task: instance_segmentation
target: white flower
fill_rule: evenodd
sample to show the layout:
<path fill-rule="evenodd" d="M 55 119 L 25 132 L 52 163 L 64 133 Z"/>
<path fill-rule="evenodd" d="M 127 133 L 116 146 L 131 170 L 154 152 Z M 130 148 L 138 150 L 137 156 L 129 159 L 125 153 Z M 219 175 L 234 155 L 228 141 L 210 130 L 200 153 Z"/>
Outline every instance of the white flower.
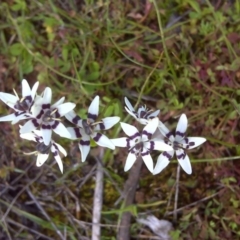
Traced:
<path fill-rule="evenodd" d="M 142 132 L 139 132 L 136 127 L 132 126 L 132 125 L 121 122 L 121 126 L 126 135 L 130 136 L 128 137 L 124 137 L 115 139 L 111 139 L 115 146 L 122 147 L 127 147 L 129 151 L 125 166 L 124 171 L 128 171 L 133 165 L 137 158 L 137 157 L 141 156 L 143 160 L 150 172 L 153 172 L 153 161 L 151 156 L 150 153 L 152 150 L 157 150 L 168 151 L 173 150 L 171 146 L 168 145 L 162 141 L 156 141 L 151 139 L 153 134 L 156 130 L 158 126 L 158 118 L 153 118 L 155 119 L 149 120 L 148 124 L 144 127 Z"/>
<path fill-rule="evenodd" d="M 163 124 L 159 129 L 165 138 L 164 140 L 165 142 L 173 147 L 173 151 L 164 151 L 158 158 L 157 163 L 154 169 L 153 174 L 157 174 L 161 172 L 169 163 L 170 161 L 173 157 L 175 152 L 179 163 L 184 171 L 188 174 L 191 174 L 192 172 L 191 164 L 188 156 L 185 151 L 185 149 L 192 149 L 199 146 L 200 145 L 206 141 L 206 139 L 202 137 L 186 137 L 185 135 L 187 128 L 188 122 L 187 118 L 185 114 L 182 114 L 179 119 L 176 129 L 175 133 L 171 132 L 165 127 L 163 127 Z"/>
<path fill-rule="evenodd" d="M 55 103 L 56 104 L 51 105 L 52 94 L 52 90 L 48 87 L 47 87 L 44 92 L 42 97 L 37 97 L 33 107 L 32 108 L 32 118 L 27 122 L 23 126 L 20 130 L 21 135 L 22 134 L 30 132 L 39 127 L 40 127 L 42 134 L 44 144 L 48 146 L 51 140 L 52 130 L 56 133 L 62 137 L 70 138 L 70 135 L 67 129 L 61 122 L 61 117 L 64 116 L 76 106 L 76 104 L 70 102 L 64 103 L 65 98 L 63 97 Z"/>
<path fill-rule="evenodd" d="M 35 97 L 39 82 L 36 82 L 31 89 L 28 83 L 24 78 L 22 81 L 22 96 L 21 100 L 14 89 L 13 90 L 15 94 L 15 95 L 10 94 L 2 92 L 0 92 L 0 99 L 11 108 L 16 112 L 3 117 L 0 117 L 0 121 L 12 121 L 12 124 L 14 124 L 21 120 L 31 117 L 31 113 L 30 110 L 34 102 Z"/>
<path fill-rule="evenodd" d="M 158 115 L 160 112 L 160 110 L 158 110 L 154 112 L 151 111 L 153 110 L 149 110 L 144 106 L 139 107 L 137 111 L 135 111 L 133 107 L 127 98 L 126 97 L 124 98 L 126 106 L 125 107 L 126 111 L 132 116 L 140 123 L 146 125 L 148 122 L 148 120 L 158 116 Z"/>
<path fill-rule="evenodd" d="M 89 107 L 88 112 L 88 119 L 82 119 L 73 111 L 69 112 L 65 117 L 71 122 L 78 127 L 71 127 L 67 128 L 71 135 L 71 139 L 77 139 L 82 138 L 79 142 L 79 147 L 81 154 L 82 162 L 84 162 L 90 150 L 90 139 L 92 138 L 99 146 L 106 147 L 111 149 L 115 149 L 114 145 L 108 137 L 98 131 L 103 130 L 108 130 L 118 122 L 119 122 L 120 118 L 116 116 L 114 117 L 108 117 L 96 122 L 99 112 L 99 96 L 96 96 L 93 100 Z"/>
<path fill-rule="evenodd" d="M 32 130 L 34 131 L 30 133 L 20 134 L 20 136 L 21 138 L 37 142 L 36 149 L 36 151 L 30 153 L 26 153 L 27 155 L 36 154 L 37 156 L 36 166 L 39 167 L 41 167 L 45 162 L 48 159 L 50 151 L 51 151 L 59 167 L 61 172 L 63 173 L 63 164 L 59 153 L 61 152 L 65 157 L 67 154 L 64 148 L 63 147 L 52 140 L 50 142 L 48 145 L 45 145 L 43 140 L 42 133 L 41 131 L 37 130 Z"/>

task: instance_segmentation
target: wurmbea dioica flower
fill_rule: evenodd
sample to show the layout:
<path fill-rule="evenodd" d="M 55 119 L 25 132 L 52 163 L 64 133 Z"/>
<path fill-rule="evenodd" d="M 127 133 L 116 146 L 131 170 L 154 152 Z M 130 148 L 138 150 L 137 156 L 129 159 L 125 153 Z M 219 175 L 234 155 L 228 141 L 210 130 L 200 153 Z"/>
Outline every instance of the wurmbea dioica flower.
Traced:
<path fill-rule="evenodd" d="M 9 115 L 2 117 L 0 117 L 0 121 L 12 121 L 12 124 L 14 124 L 21 120 L 31 117 L 31 107 L 33 106 L 37 89 L 40 82 L 36 82 L 31 89 L 28 83 L 24 78 L 22 81 L 22 98 L 20 99 L 18 95 L 14 89 L 13 90 L 15 95 L 10 94 L 2 92 L 0 92 L 0 99 L 11 108 L 15 111 L 15 112 Z"/>
<path fill-rule="evenodd" d="M 41 167 L 45 162 L 48 159 L 50 152 L 51 151 L 59 167 L 61 172 L 63 173 L 63 164 L 60 155 L 60 151 L 65 157 L 67 154 L 64 148 L 63 147 L 52 140 L 50 142 L 48 145 L 45 145 L 43 139 L 42 132 L 38 130 L 34 130 L 30 133 L 20 134 L 20 136 L 21 138 L 37 142 L 36 149 L 36 151 L 29 153 L 25 153 L 28 155 L 36 154 L 37 156 L 36 166 L 39 167 Z"/>
<path fill-rule="evenodd" d="M 126 111 L 132 116 L 140 123 L 146 125 L 148 122 L 148 120 L 158 116 L 158 115 L 160 112 L 160 110 L 155 111 L 149 110 L 144 106 L 139 107 L 137 111 L 135 111 L 133 107 L 127 98 L 126 97 L 124 98 L 126 106 L 125 107 Z"/>
<path fill-rule="evenodd" d="M 115 139 L 111 139 L 115 146 L 122 147 L 128 147 L 129 152 L 124 169 L 124 171 L 128 171 L 133 165 L 137 158 L 137 157 L 141 156 L 143 160 L 150 172 L 153 172 L 153 161 L 150 153 L 152 150 L 171 151 L 174 149 L 162 141 L 152 140 L 152 136 L 157 129 L 159 122 L 158 118 L 154 118 L 149 120 L 147 125 L 143 129 L 140 133 L 137 128 L 131 125 L 122 122 L 120 123 L 123 130 L 128 137 L 124 137 Z"/>
<path fill-rule="evenodd" d="M 114 145 L 108 137 L 98 131 L 104 130 L 108 130 L 118 122 L 119 122 L 120 118 L 116 116 L 112 117 L 107 117 L 99 121 L 96 121 L 98 117 L 99 111 L 99 96 L 96 96 L 93 100 L 89 107 L 88 111 L 88 115 L 87 119 L 81 119 L 73 110 L 65 116 L 68 120 L 78 127 L 67 127 L 71 135 L 71 139 L 77 139 L 82 138 L 79 142 L 79 148 L 81 152 L 81 156 L 82 162 L 84 162 L 90 150 L 90 139 L 92 138 L 99 146 L 106 147 L 111 149 L 115 149 Z"/>
<path fill-rule="evenodd" d="M 42 134 L 43 141 L 46 146 L 48 146 L 51 140 L 52 130 L 56 133 L 62 137 L 70 138 L 70 134 L 66 127 L 62 124 L 60 118 L 64 116 L 76 106 L 76 104 L 70 102 L 64 103 L 65 98 L 63 97 L 55 103 L 56 104 L 51 105 L 52 94 L 52 90 L 48 87 L 44 90 L 43 96 L 38 96 L 32 108 L 32 115 L 31 119 L 26 122 L 20 130 L 21 134 L 27 133 L 32 131 L 39 127 L 40 127 Z"/>
<path fill-rule="evenodd" d="M 185 114 L 182 114 L 179 119 L 176 129 L 175 133 L 168 130 L 167 127 L 163 128 L 164 127 L 159 128 L 160 132 L 163 134 L 165 143 L 173 147 L 173 150 L 169 151 L 164 151 L 158 158 L 157 163 L 154 169 L 153 174 L 157 174 L 161 172 L 169 163 L 170 161 L 173 157 L 175 152 L 179 163 L 180 165 L 187 174 L 191 174 L 192 172 L 191 164 L 188 156 L 186 153 L 185 149 L 192 149 L 199 146 L 200 145 L 206 141 L 206 139 L 202 137 L 186 137 L 185 133 L 186 133 L 188 122 L 187 118 Z"/>

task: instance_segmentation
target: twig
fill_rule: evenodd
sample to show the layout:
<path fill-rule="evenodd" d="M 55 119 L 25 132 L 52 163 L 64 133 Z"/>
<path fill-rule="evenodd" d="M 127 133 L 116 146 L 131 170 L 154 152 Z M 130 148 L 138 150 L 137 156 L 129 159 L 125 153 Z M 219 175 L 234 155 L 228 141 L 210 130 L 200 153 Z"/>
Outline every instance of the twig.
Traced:
<path fill-rule="evenodd" d="M 174 220 L 177 221 L 177 210 L 176 212 L 178 203 L 179 185 L 180 173 L 180 164 L 178 164 L 176 178 L 175 194 L 174 207 Z"/>
<path fill-rule="evenodd" d="M 129 172 L 128 178 L 124 186 L 124 191 L 125 203 L 123 207 L 126 207 L 132 204 L 134 200 L 135 196 L 136 189 L 139 179 L 140 172 L 143 162 L 141 158 L 138 158 L 135 163 L 134 165 Z M 120 223 L 120 227 L 119 227 L 117 239 L 120 240 L 126 240 L 130 239 L 130 233 L 129 229 L 131 218 L 131 213 L 129 212 L 124 212 L 122 215 Z"/>
<path fill-rule="evenodd" d="M 103 148 L 100 148 L 100 153 L 98 158 L 97 159 L 97 165 L 96 178 L 96 182 L 94 194 L 93 211 L 92 224 L 93 222 L 92 229 L 92 240 L 100 240 L 101 234 L 101 228 L 100 224 L 101 220 L 102 200 L 103 190 L 103 167 L 102 165 L 103 151 L 104 153 Z"/>
<path fill-rule="evenodd" d="M 204 198 L 192 203 L 180 208 L 170 212 L 166 213 L 165 216 L 169 216 L 170 215 L 175 214 L 176 211 L 177 213 L 182 211 L 183 210 L 187 208 L 195 205 L 202 202 L 210 199 L 218 195 L 221 191 L 220 189 L 218 192 L 210 196 Z"/>
<path fill-rule="evenodd" d="M 37 207 L 45 217 L 50 223 L 60 238 L 63 240 L 65 239 L 61 232 L 54 223 L 46 212 L 38 201 L 32 193 L 29 187 L 27 187 L 26 190 L 28 194 L 33 201 L 36 205 Z"/>

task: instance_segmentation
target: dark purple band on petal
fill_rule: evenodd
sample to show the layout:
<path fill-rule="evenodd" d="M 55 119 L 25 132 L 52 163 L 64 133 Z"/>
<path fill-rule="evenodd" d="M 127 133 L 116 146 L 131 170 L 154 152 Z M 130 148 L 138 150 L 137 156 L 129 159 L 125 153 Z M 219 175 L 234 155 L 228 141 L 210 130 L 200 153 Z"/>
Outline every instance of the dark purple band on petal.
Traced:
<path fill-rule="evenodd" d="M 38 121 L 36 120 L 38 119 L 32 119 L 32 121 L 33 125 L 37 128 L 39 125 Z"/>
<path fill-rule="evenodd" d="M 141 133 L 137 132 L 135 134 L 126 139 L 127 143 L 127 148 L 128 148 L 132 147 L 130 145 L 130 141 L 135 139 L 136 138 L 140 136 L 140 134 Z"/>
<path fill-rule="evenodd" d="M 130 153 L 135 154 L 136 154 L 136 152 L 134 148 L 133 147 L 130 151 Z"/>
<path fill-rule="evenodd" d="M 130 136 L 129 137 L 130 140 L 132 140 L 140 136 L 140 133 L 138 132 L 137 131 L 134 135 Z"/>
<path fill-rule="evenodd" d="M 51 125 L 42 124 L 41 128 L 43 129 L 47 129 L 51 130 L 52 129 Z"/>
<path fill-rule="evenodd" d="M 129 138 L 126 139 L 127 145 L 127 146 L 125 147 L 130 148 L 130 143 L 131 139 Z"/>
<path fill-rule="evenodd" d="M 88 119 L 92 119 L 94 121 L 97 119 L 98 115 L 94 114 L 88 113 Z"/>
<path fill-rule="evenodd" d="M 149 151 L 145 151 L 147 152 L 143 152 L 142 151 L 141 156 L 144 156 L 149 155 Z"/>
<path fill-rule="evenodd" d="M 184 153 L 183 153 L 179 155 L 177 155 L 177 159 L 180 160 L 180 159 L 184 159 L 186 155 L 185 151 Z"/>
<path fill-rule="evenodd" d="M 85 140 L 80 140 L 79 144 L 80 143 L 82 145 L 89 146 L 90 145 L 90 141 L 89 140 L 83 141 Z"/>
<path fill-rule="evenodd" d="M 164 157 L 165 155 L 166 159 L 167 157 L 169 161 L 170 161 L 172 157 L 169 153 L 165 151 L 165 152 L 162 153 Z"/>
<path fill-rule="evenodd" d="M 15 112 L 14 114 L 16 117 L 26 113 L 26 111 L 21 111 L 23 112 Z"/>
<path fill-rule="evenodd" d="M 59 122 L 58 121 L 54 121 L 54 124 L 52 125 L 52 129 L 56 129 L 59 124 Z"/>
<path fill-rule="evenodd" d="M 78 128 L 74 128 L 74 131 L 77 138 L 81 138 L 82 136 L 80 132 L 80 129 Z"/>
<path fill-rule="evenodd" d="M 103 122 L 102 122 L 98 124 L 101 130 L 105 130 L 105 126 Z"/>
<path fill-rule="evenodd" d="M 35 117 L 38 119 L 40 119 L 44 114 L 44 110 L 39 111 L 41 112 Z"/>
<path fill-rule="evenodd" d="M 171 131 L 167 133 L 166 136 L 168 139 L 172 136 L 174 137 L 174 135 L 172 131 Z"/>
<path fill-rule="evenodd" d="M 176 131 L 175 135 L 177 136 L 177 135 L 183 138 L 185 135 L 186 134 L 179 131 Z"/>
<path fill-rule="evenodd" d="M 58 110 L 54 113 L 55 117 L 56 118 L 57 118 L 61 117 L 60 112 L 59 114 Z"/>
<path fill-rule="evenodd" d="M 55 152 L 52 152 L 54 157 L 58 156 L 58 151 L 53 151 Z"/>
<path fill-rule="evenodd" d="M 80 122 L 81 118 L 80 117 L 76 115 L 72 120 L 72 124 L 73 123 L 77 125 L 78 123 L 79 120 Z"/>
<path fill-rule="evenodd" d="M 98 142 L 102 135 L 103 134 L 98 133 L 97 134 L 93 139 L 94 141 Z"/>
<path fill-rule="evenodd" d="M 42 109 L 46 110 L 44 109 L 50 109 L 50 104 L 42 104 Z"/>
<path fill-rule="evenodd" d="M 145 130 L 143 130 L 142 133 L 142 135 L 146 135 L 148 138 L 149 140 L 152 136 L 152 133 L 150 133 Z"/>
<path fill-rule="evenodd" d="M 154 141 L 150 141 L 149 144 L 150 142 L 150 146 L 149 151 L 155 150 L 154 149 L 155 144 Z"/>
<path fill-rule="evenodd" d="M 189 146 L 194 146 L 195 144 L 195 142 L 189 142 Z"/>

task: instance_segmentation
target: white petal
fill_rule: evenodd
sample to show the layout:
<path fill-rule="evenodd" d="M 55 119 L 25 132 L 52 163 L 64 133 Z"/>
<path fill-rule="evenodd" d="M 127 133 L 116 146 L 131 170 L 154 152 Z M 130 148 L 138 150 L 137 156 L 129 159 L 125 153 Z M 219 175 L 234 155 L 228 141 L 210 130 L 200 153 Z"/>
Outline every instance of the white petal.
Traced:
<path fill-rule="evenodd" d="M 23 79 L 22 82 L 22 97 L 31 96 L 31 89 L 26 79 Z"/>
<path fill-rule="evenodd" d="M 126 137 L 122 137 L 122 138 L 111 139 L 111 141 L 115 146 L 120 147 L 127 147 L 127 138 Z"/>
<path fill-rule="evenodd" d="M 54 143 L 51 147 L 51 152 L 52 152 L 57 163 L 61 172 L 63 173 L 63 164 L 60 156 L 59 153 L 58 149 L 54 146 Z"/>
<path fill-rule="evenodd" d="M 62 137 L 69 138 L 71 138 L 71 135 L 66 127 L 60 122 L 59 122 L 56 128 L 53 129 L 53 131 Z"/>
<path fill-rule="evenodd" d="M 142 155 L 143 160 L 148 169 L 152 174 L 153 170 L 153 162 L 152 158 L 150 154 L 146 154 L 148 155 L 143 155 L 145 156 Z"/>
<path fill-rule="evenodd" d="M 88 154 L 89 154 L 90 148 L 90 137 L 88 136 L 84 136 L 82 140 L 81 138 L 79 145 L 79 148 L 81 152 L 81 157 L 83 163 L 86 159 Z"/>
<path fill-rule="evenodd" d="M 158 126 L 159 119 L 158 118 L 154 118 L 154 119 L 149 120 L 148 124 L 143 128 L 142 135 L 142 140 L 144 141 L 149 140 L 152 136 L 153 134 L 156 130 Z"/>
<path fill-rule="evenodd" d="M 3 102 L 9 106 L 9 107 L 14 108 L 14 106 L 19 99 L 19 98 L 14 95 L 2 92 L 0 92 L 0 98 Z"/>
<path fill-rule="evenodd" d="M 130 152 L 128 155 L 125 165 L 124 169 L 125 173 L 127 171 L 132 167 L 135 162 L 137 157 L 136 156 L 136 155 Z"/>
<path fill-rule="evenodd" d="M 31 92 L 32 99 L 34 99 L 39 85 L 39 84 L 38 80 L 33 86 Z"/>
<path fill-rule="evenodd" d="M 51 106 L 51 108 L 55 108 L 64 102 L 65 98 L 66 97 L 63 97 L 60 99 Z"/>
<path fill-rule="evenodd" d="M 132 116 L 137 120 L 138 120 L 138 119 L 135 113 L 131 111 L 126 107 L 125 106 L 125 110 Z M 134 110 L 133 109 L 133 111 L 134 111 Z"/>
<path fill-rule="evenodd" d="M 46 87 L 43 94 L 43 99 L 42 97 L 43 104 L 50 104 L 51 102 L 52 96 L 52 92 L 51 88 L 47 87 Z"/>
<path fill-rule="evenodd" d="M 157 117 L 158 117 L 158 116 L 160 112 L 160 110 L 157 110 L 148 115 L 148 118 Z"/>
<path fill-rule="evenodd" d="M 162 141 L 154 141 L 154 150 L 165 151 L 173 151 L 173 148 L 164 142 Z"/>
<path fill-rule="evenodd" d="M 191 174 L 192 172 L 192 170 L 190 160 L 188 156 L 184 151 L 185 150 L 180 149 L 176 151 L 176 155 L 179 163 L 184 171 L 188 174 Z"/>
<path fill-rule="evenodd" d="M 54 144 L 56 144 L 60 152 L 66 157 L 67 156 L 67 152 L 66 151 L 61 145 L 56 143 L 55 141 Z"/>
<path fill-rule="evenodd" d="M 41 128 L 42 135 L 44 144 L 47 146 L 48 146 L 51 140 L 52 134 L 52 130 L 50 129 L 45 129 Z"/>
<path fill-rule="evenodd" d="M 12 114 L 6 116 L 0 117 L 0 122 L 8 121 L 12 121 L 15 120 L 16 116 L 13 112 Z"/>
<path fill-rule="evenodd" d="M 61 117 L 65 115 L 70 111 L 71 111 L 75 108 L 76 104 L 75 103 L 67 102 L 68 103 L 64 103 L 58 106 L 57 109 L 58 109 L 58 113 L 59 113 Z"/>
<path fill-rule="evenodd" d="M 103 125 L 101 129 L 101 123 L 96 125 L 95 130 L 99 131 L 100 130 L 107 130 L 111 128 L 113 126 L 120 121 L 120 117 L 115 116 L 113 117 L 108 117 L 101 120 Z"/>
<path fill-rule="evenodd" d="M 176 129 L 175 135 L 175 139 L 177 142 L 181 141 L 184 136 L 187 129 L 188 122 L 187 118 L 185 114 L 182 114 L 179 119 Z"/>
<path fill-rule="evenodd" d="M 35 134 L 31 133 L 26 133 L 24 134 L 20 134 L 20 137 L 24 139 L 32 141 L 36 141 L 35 136 Z"/>
<path fill-rule="evenodd" d="M 147 125 L 149 123 L 149 119 L 139 118 L 135 119 L 140 123 L 144 125 Z"/>
<path fill-rule="evenodd" d="M 113 150 L 115 149 L 115 146 L 108 137 L 100 133 L 93 133 L 91 136 L 96 143 L 100 146 L 109 148 Z"/>
<path fill-rule="evenodd" d="M 159 173 L 170 163 L 170 159 L 173 157 L 174 153 L 174 151 L 170 151 L 168 152 L 164 152 L 158 156 L 157 163 L 153 171 L 153 173 L 154 175 Z"/>
<path fill-rule="evenodd" d="M 128 99 L 127 98 L 127 97 L 124 98 L 125 102 L 125 103 L 127 107 L 130 112 L 134 112 L 134 109 L 132 105 Z M 125 108 L 127 111 L 126 107 Z"/>
<path fill-rule="evenodd" d="M 131 137 L 135 135 L 138 135 L 139 133 L 139 132 L 136 127 L 135 127 L 131 125 L 126 123 L 120 122 L 122 128 L 126 135 L 127 135 Z"/>
<path fill-rule="evenodd" d="M 33 133 L 34 134 L 36 135 L 34 136 L 41 137 L 42 137 L 42 132 L 39 130 L 36 129 L 32 131 Z"/>
<path fill-rule="evenodd" d="M 65 117 L 66 119 L 74 124 L 79 126 L 82 127 L 82 121 L 80 117 L 72 110 L 73 111 L 71 111 L 66 114 L 65 113 Z"/>
<path fill-rule="evenodd" d="M 89 119 L 93 119 L 95 121 L 99 113 L 99 96 L 96 96 L 91 103 L 88 109 L 88 117 Z"/>
<path fill-rule="evenodd" d="M 160 121 L 159 120 L 158 128 L 162 135 L 165 136 L 171 131 L 164 125 L 166 124 L 164 124 Z"/>
<path fill-rule="evenodd" d="M 70 134 L 69 140 L 70 139 L 75 140 L 81 138 L 82 136 L 81 132 L 79 127 L 74 128 L 76 127 L 68 127 L 67 129 Z"/>
<path fill-rule="evenodd" d="M 21 134 L 28 133 L 32 131 L 38 127 L 34 125 L 32 121 L 33 120 L 30 120 L 28 121 L 24 124 L 20 130 L 20 132 Z"/>
<path fill-rule="evenodd" d="M 189 145 L 188 149 L 192 149 L 199 146 L 199 145 L 203 144 L 206 140 L 205 138 L 201 137 L 188 137 L 187 140 L 188 138 L 188 143 L 190 143 L 190 147 Z M 194 144 L 193 146 L 191 143 L 192 141 Z"/>
<path fill-rule="evenodd" d="M 61 172 L 62 174 L 63 172 L 63 164 L 60 156 L 58 155 L 54 156 L 54 157 L 58 165 Z"/>
<path fill-rule="evenodd" d="M 24 115 L 26 114 L 22 114 L 17 116 L 16 115 L 15 119 L 13 119 L 11 124 L 15 124 L 19 122 L 21 120 L 27 119 L 30 117 L 26 116 Z"/>
<path fill-rule="evenodd" d="M 37 165 L 37 167 L 41 167 L 45 162 L 48 158 L 49 154 L 41 154 L 39 153 L 37 157 L 36 167 Z"/>

